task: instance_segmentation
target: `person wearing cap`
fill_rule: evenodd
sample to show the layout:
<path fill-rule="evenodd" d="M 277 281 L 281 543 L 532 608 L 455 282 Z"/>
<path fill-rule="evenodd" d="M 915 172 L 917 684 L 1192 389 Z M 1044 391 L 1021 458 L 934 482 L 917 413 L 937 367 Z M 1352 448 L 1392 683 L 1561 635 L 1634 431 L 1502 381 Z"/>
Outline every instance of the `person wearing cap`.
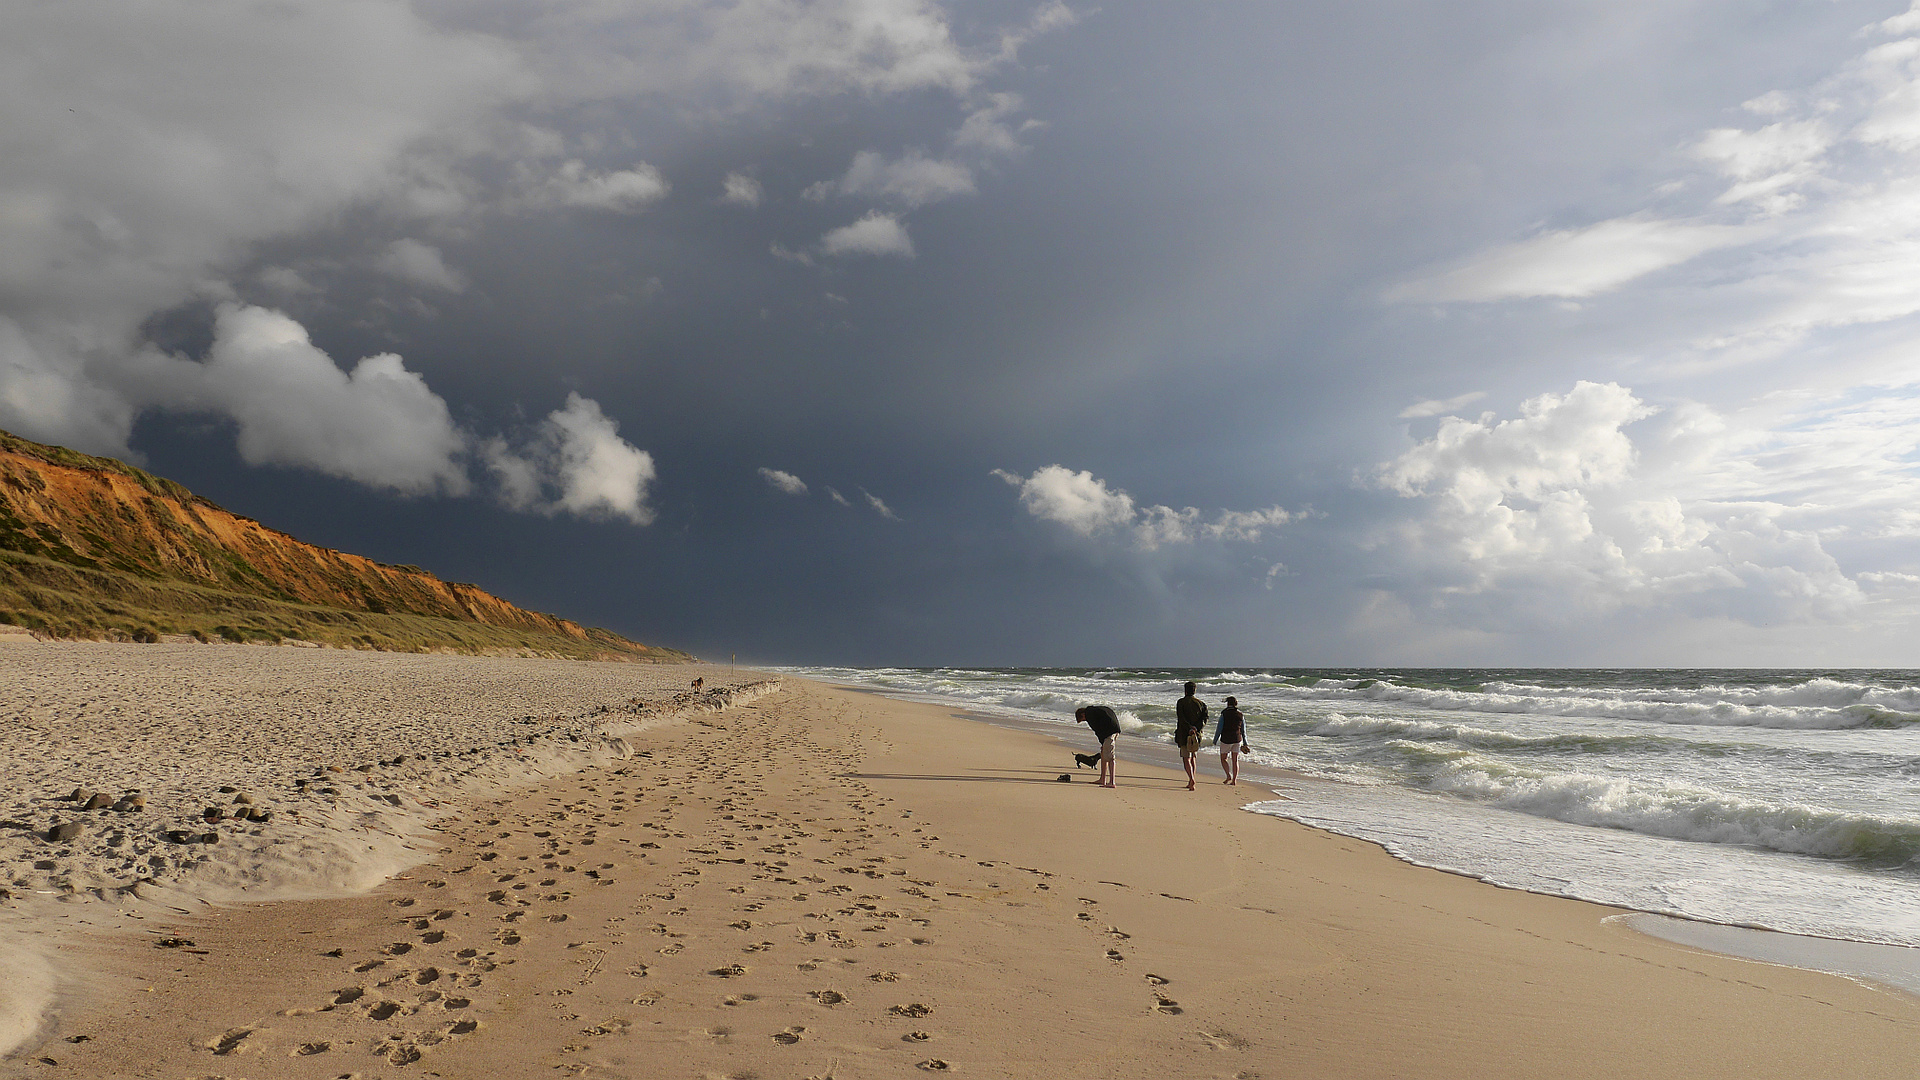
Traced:
<path fill-rule="evenodd" d="M 1237 785 L 1239 755 L 1247 750 L 1244 722 L 1235 697 L 1229 695 L 1226 699 L 1226 706 L 1219 715 L 1214 741 L 1218 745 L 1223 771 L 1226 777 L 1224 784 Z"/>

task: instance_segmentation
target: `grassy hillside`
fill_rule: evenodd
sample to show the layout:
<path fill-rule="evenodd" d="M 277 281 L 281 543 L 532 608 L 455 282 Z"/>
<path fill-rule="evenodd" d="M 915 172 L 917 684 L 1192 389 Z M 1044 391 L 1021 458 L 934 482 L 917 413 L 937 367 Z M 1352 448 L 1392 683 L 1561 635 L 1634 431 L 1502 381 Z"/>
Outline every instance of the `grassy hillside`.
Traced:
<path fill-rule="evenodd" d="M 58 636 L 152 641 L 167 633 L 233 641 L 294 639 L 351 647 L 400 650 L 525 651 L 562 656 L 672 661 L 689 659 L 678 651 L 643 645 L 606 631 L 515 606 L 473 585 L 445 582 L 418 567 L 389 565 L 309 544 L 225 510 L 176 484 L 113 459 L 90 456 L 0 433 L 0 620 Z"/>

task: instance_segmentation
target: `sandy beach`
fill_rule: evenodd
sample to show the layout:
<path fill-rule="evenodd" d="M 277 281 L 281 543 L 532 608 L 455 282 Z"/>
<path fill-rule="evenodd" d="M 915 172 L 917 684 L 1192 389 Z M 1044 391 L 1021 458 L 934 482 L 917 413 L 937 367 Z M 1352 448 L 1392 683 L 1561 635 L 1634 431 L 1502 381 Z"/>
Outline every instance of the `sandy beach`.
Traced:
<path fill-rule="evenodd" d="M 1920 999 L 1827 975 L 1696 952 L 1636 933 L 1609 908 L 1506 890 L 1396 861 L 1374 846 L 1239 810 L 1268 791 L 1209 780 L 1190 793 L 1176 770 L 1123 761 L 1117 791 L 1097 790 L 1056 739 L 801 679 L 712 707 L 680 696 L 693 676 L 744 686 L 764 675 L 628 665 L 373 655 L 248 647 L 60 646 L 6 645 L 8 688 L 37 673 L 32 709 L 9 702 L 9 812 L 52 820 L 72 786 L 139 786 L 143 746 L 171 747 L 181 793 L 156 795 L 150 815 L 189 814 L 224 760 L 275 814 L 158 882 L 116 886 L 118 847 L 76 850 L 63 866 L 42 839 L 9 839 L 8 943 L 15 1003 L 44 991 L 5 1068 L 20 1075 L 107 1077 L 868 1077 L 913 1075 L 1319 1077 L 1885 1077 L 1910 1075 Z M 134 743 L 144 723 L 184 723 L 204 699 L 249 722 Z M 311 797 L 293 783 L 333 764 L 362 786 Z M 377 884 L 354 878 L 345 834 L 388 835 L 362 868 Z M 328 872 L 298 879 L 274 848 L 331 854 Z M 388 807 L 364 823 L 319 810 L 346 801 Z M 72 771 L 89 744 L 112 779 Z M 281 866 L 252 884 L 235 866 Z M 306 737 L 239 738 L 281 726 Z M 382 859 L 413 863 L 385 879 Z"/>

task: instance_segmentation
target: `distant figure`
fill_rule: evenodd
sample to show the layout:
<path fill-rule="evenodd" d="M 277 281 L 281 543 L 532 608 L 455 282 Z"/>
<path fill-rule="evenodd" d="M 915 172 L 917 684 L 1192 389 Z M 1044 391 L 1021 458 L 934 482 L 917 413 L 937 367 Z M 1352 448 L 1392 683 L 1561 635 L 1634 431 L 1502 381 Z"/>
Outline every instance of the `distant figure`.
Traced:
<path fill-rule="evenodd" d="M 1086 723 L 1099 741 L 1100 775 L 1096 786 L 1111 788 L 1115 787 L 1115 743 L 1120 727 L 1117 717 L 1112 708 L 1102 705 L 1093 705 L 1076 709 L 1076 722 Z"/>
<path fill-rule="evenodd" d="M 1238 759 L 1240 754 L 1247 751 L 1243 718 L 1235 697 L 1229 695 L 1226 699 L 1226 706 L 1219 715 L 1215 736 L 1215 741 L 1218 745 L 1223 771 L 1226 777 L 1224 784 L 1237 785 Z"/>
<path fill-rule="evenodd" d="M 691 689 L 697 692 L 704 686 L 704 677 L 695 677 L 691 683 Z"/>
<path fill-rule="evenodd" d="M 1181 760 L 1188 779 L 1188 790 L 1195 790 L 1196 772 L 1196 759 L 1208 714 L 1207 706 L 1195 696 L 1196 684 L 1190 681 L 1184 684 L 1185 695 L 1176 704 L 1176 721 L 1175 740 L 1180 749 Z"/>

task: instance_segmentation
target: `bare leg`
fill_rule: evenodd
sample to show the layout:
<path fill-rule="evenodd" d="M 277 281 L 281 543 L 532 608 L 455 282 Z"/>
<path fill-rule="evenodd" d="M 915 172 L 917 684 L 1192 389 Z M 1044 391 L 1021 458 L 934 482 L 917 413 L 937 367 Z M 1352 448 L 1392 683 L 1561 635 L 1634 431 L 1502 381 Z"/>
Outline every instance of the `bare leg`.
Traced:
<path fill-rule="evenodd" d="M 1196 790 L 1196 760 L 1197 756 L 1183 753 L 1182 758 L 1183 764 L 1188 780 L 1187 790 Z"/>
<path fill-rule="evenodd" d="M 1103 743 L 1100 754 L 1100 779 L 1096 786 L 1111 788 L 1116 787 L 1115 780 L 1116 767 L 1113 747 L 1108 743 Z"/>

